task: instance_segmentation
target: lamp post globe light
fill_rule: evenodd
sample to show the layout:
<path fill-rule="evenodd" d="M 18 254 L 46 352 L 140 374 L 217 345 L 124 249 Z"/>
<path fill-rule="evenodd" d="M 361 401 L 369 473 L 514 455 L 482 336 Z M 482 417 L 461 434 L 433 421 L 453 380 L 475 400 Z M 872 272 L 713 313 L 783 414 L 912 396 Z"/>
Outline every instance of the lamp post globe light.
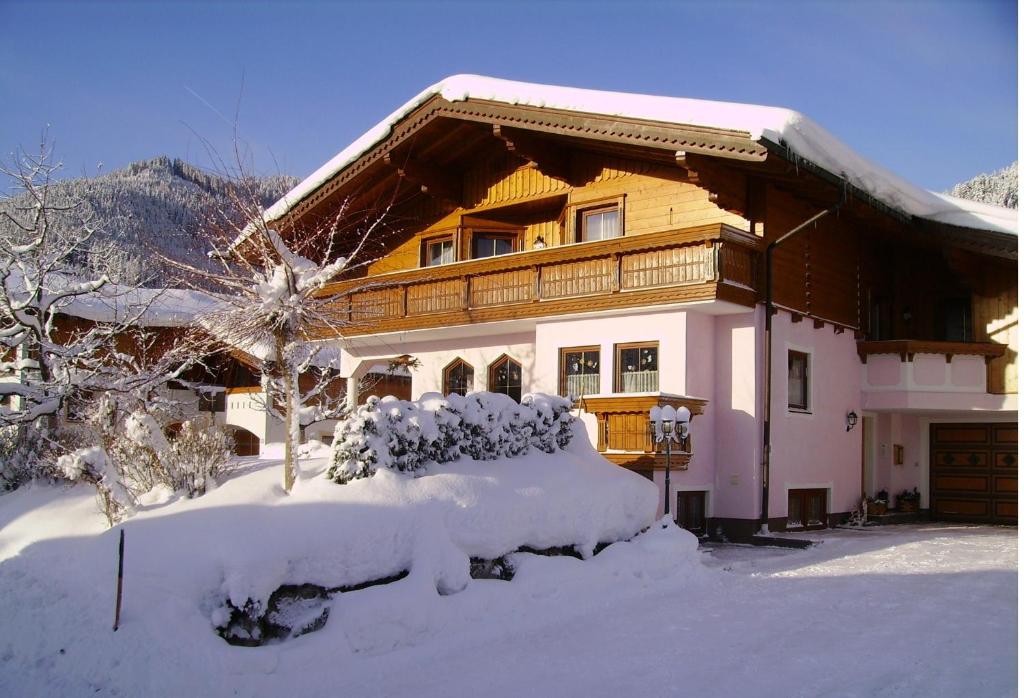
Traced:
<path fill-rule="evenodd" d="M 656 452 L 659 445 L 663 445 L 666 456 L 664 491 L 664 516 L 670 516 L 670 471 L 672 447 L 673 441 L 681 447 L 689 432 L 690 411 L 685 407 L 675 409 L 669 405 L 661 407 L 655 406 L 651 408 L 649 418 L 650 422 L 649 426 L 652 439 L 652 447 Z"/>

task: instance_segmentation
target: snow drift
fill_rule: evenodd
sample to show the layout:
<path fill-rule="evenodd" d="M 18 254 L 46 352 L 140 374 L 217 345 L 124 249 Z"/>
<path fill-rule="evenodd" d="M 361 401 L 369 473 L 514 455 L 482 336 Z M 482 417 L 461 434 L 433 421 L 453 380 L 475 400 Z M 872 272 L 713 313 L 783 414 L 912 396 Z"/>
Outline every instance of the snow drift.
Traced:
<path fill-rule="evenodd" d="M 461 592 L 469 582 L 469 558 L 495 559 L 524 547 L 535 549 L 570 546 L 588 559 L 598 544 L 629 540 L 653 523 L 657 506 L 657 489 L 644 478 L 609 463 L 595 452 L 583 434 L 553 455 L 532 449 L 525 455 L 482 462 L 465 459 L 443 465 L 429 465 L 419 478 L 384 469 L 341 487 L 324 477 L 325 461 L 307 461 L 292 495 L 285 495 L 279 486 L 280 462 L 258 461 L 201 498 L 143 503 L 134 517 L 118 526 L 126 531 L 126 599 L 123 624 L 151 637 L 169 634 L 180 643 L 216 639 L 213 630 L 225 622 L 234 607 L 265 609 L 272 594 L 282 586 L 311 584 L 333 589 L 408 574 L 385 595 L 388 615 L 399 605 L 412 613 L 430 598 Z M 56 489 L 37 486 L 4 497 L 3 504 L 44 496 L 53 499 L 54 511 L 38 514 L 46 519 L 21 521 L 0 536 L 0 558 L 4 572 L 18 571 L 14 578 L 45 576 L 58 563 L 62 579 L 49 580 L 59 598 L 75 597 L 74 606 L 107 606 L 118 529 L 103 530 L 81 487 L 59 496 Z M 394 631 L 383 644 L 412 642 L 400 631 Z M 364 639 L 365 648 L 380 649 L 376 640 Z M 684 532 L 682 536 L 696 548 L 695 538 Z M 76 502 L 70 511 L 64 501 Z"/>

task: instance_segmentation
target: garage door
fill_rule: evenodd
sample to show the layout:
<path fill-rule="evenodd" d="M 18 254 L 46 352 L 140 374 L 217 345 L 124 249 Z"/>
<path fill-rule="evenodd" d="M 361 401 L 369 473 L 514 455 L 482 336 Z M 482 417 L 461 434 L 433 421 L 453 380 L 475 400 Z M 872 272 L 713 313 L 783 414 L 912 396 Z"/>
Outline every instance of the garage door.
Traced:
<path fill-rule="evenodd" d="M 1013 524 L 1017 524 L 1017 479 L 1018 463 L 1016 423 L 976 424 L 932 424 L 931 429 L 931 511 L 934 518 L 945 520 Z"/>

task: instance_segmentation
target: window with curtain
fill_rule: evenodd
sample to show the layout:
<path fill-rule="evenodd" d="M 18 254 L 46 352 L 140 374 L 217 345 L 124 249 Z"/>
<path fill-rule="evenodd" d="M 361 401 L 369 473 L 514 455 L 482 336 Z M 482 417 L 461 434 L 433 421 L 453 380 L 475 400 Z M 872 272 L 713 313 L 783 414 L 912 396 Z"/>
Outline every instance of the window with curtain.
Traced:
<path fill-rule="evenodd" d="M 453 239 L 449 237 L 432 240 L 424 242 L 423 255 L 423 262 L 424 266 L 436 266 L 455 262 L 455 251 Z"/>
<path fill-rule="evenodd" d="M 621 211 L 618 205 L 584 210 L 579 213 L 578 228 L 578 242 L 584 242 L 597 241 L 617 237 L 623 235 Z"/>
<path fill-rule="evenodd" d="M 600 352 L 599 347 L 585 347 L 561 349 L 560 374 L 560 395 L 575 399 L 585 395 L 594 395 L 600 392 L 599 380 L 600 362 Z"/>
<path fill-rule="evenodd" d="M 617 370 L 616 375 L 616 392 L 657 392 L 659 388 L 658 355 L 658 343 L 616 345 Z"/>

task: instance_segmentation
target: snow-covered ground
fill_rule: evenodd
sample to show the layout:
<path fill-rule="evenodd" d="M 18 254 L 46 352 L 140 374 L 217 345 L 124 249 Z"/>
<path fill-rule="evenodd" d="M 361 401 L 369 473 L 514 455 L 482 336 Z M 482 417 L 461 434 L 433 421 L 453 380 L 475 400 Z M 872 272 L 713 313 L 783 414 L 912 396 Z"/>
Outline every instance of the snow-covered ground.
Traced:
<path fill-rule="evenodd" d="M 458 593 L 438 596 L 430 578 L 415 572 L 416 537 L 375 543 L 390 548 L 380 559 L 414 566 L 411 576 L 391 584 L 333 596 L 329 621 L 323 630 L 276 645 L 255 648 L 231 647 L 214 633 L 208 620 L 215 597 L 253 584 L 342 571 L 344 554 L 357 555 L 343 521 L 317 498 L 361 484 L 337 485 L 308 477 L 319 465 L 307 461 L 296 493 L 286 498 L 278 488 L 279 463 L 259 462 L 204 498 L 145 509 L 128 522 L 124 614 L 120 631 L 111 632 L 116 531 L 107 531 L 88 490 L 36 486 L 0 498 L 0 695 L 188 695 L 573 696 L 671 695 L 856 696 L 1016 695 L 1017 529 L 930 525 L 807 534 L 822 542 L 807 551 L 730 547 L 697 552 L 688 533 L 656 527 L 630 542 L 617 543 L 588 560 L 518 554 L 514 581 L 472 580 Z M 474 501 L 440 482 L 457 479 L 454 469 L 405 484 L 443 494 L 456 508 L 438 511 L 437 527 L 450 525 L 446 514 L 464 509 L 463 539 L 451 540 L 460 551 L 513 525 L 524 531 L 557 526 L 559 516 L 530 505 L 556 490 L 578 511 L 589 486 L 600 500 L 610 492 L 571 465 L 567 477 L 535 486 L 511 478 L 501 462 L 478 463 L 483 493 L 508 484 L 519 500 L 493 514 L 500 527 L 473 513 Z M 412 494 L 392 473 L 383 473 L 381 492 Z M 316 548 L 338 556 L 318 568 L 300 560 Z M 567 528 L 624 519 L 611 512 L 587 522 L 570 516 Z M 444 570 L 447 553 L 438 545 L 430 570 Z M 281 569 L 280 551 L 291 545 L 296 553 Z M 223 549 L 227 529 L 239 546 Z M 249 565 L 248 581 L 229 579 Z"/>

